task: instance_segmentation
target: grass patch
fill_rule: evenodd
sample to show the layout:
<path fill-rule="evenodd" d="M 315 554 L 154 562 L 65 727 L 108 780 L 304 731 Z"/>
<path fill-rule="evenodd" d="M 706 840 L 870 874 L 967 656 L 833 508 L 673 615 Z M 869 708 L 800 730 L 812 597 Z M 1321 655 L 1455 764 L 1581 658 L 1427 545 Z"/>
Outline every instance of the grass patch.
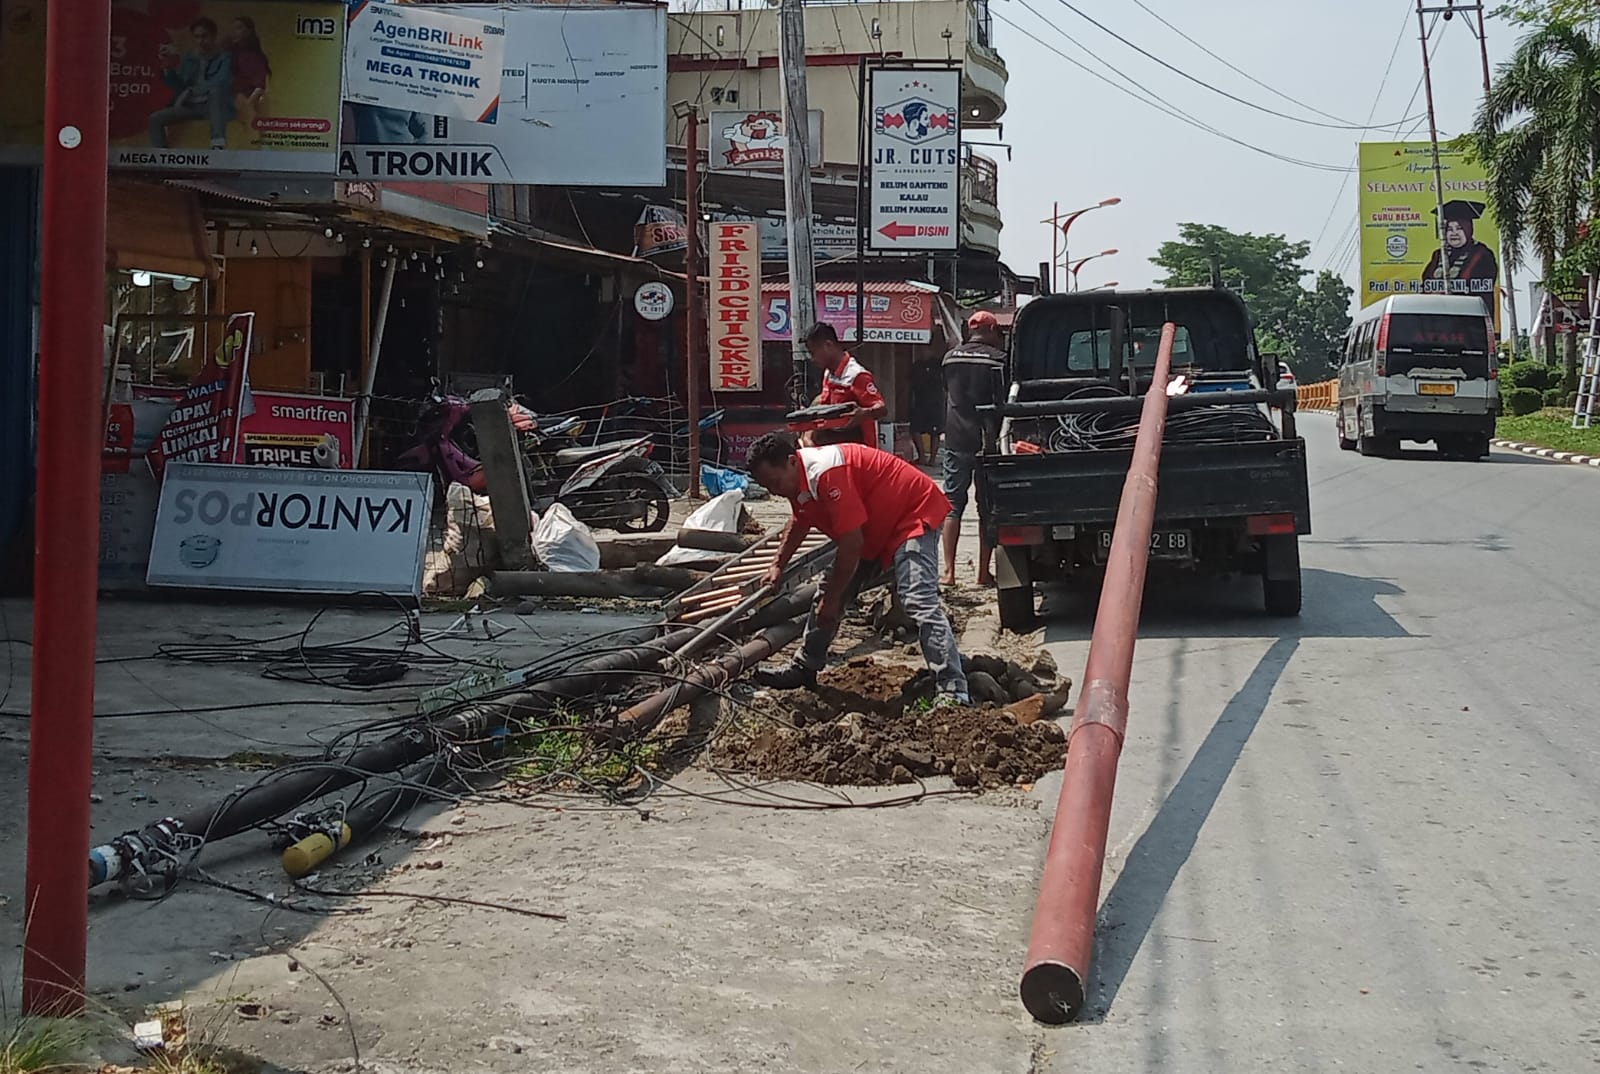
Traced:
<path fill-rule="evenodd" d="M 1572 411 L 1565 408 L 1547 408 L 1532 414 L 1521 416 L 1501 416 L 1496 423 L 1497 435 L 1505 439 L 1561 451 L 1595 455 L 1600 455 L 1600 423 L 1588 429 L 1575 429 L 1571 427 Z"/>
<path fill-rule="evenodd" d="M 520 737 L 513 749 L 516 759 L 511 772 L 521 779 L 570 781 L 611 786 L 624 784 L 635 778 L 635 767 L 650 767 L 660 759 L 661 745 L 653 741 L 633 742 L 614 747 L 602 744 L 582 726 L 587 722 L 581 714 L 562 708 L 551 711 L 548 723 Z"/>
<path fill-rule="evenodd" d="M 53 1019 L 8 1014 L 0 1022 L 0 1074 L 37 1074 L 74 1069 L 91 1035 L 82 1019 Z"/>

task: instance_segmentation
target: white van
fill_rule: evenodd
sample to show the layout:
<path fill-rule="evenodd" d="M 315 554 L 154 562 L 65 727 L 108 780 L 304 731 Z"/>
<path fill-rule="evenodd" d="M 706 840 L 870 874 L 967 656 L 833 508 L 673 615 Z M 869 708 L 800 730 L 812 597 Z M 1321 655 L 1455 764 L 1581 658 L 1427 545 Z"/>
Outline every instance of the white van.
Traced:
<path fill-rule="evenodd" d="M 1384 456 L 1397 454 L 1402 440 L 1432 441 L 1443 456 L 1459 459 L 1487 458 L 1500 406 L 1493 323 L 1482 300 L 1472 295 L 1392 295 L 1363 309 L 1346 335 L 1338 384 L 1338 436 L 1341 449 Z"/>

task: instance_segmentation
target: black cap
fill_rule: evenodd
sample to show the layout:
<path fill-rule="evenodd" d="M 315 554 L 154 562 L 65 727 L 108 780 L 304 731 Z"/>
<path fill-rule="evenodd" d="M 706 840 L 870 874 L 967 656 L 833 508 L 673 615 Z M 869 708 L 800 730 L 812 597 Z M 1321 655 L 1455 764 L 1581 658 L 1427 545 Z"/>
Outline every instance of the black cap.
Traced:
<path fill-rule="evenodd" d="M 1443 206 L 1444 220 L 1461 222 L 1475 220 L 1483 216 L 1487 206 L 1482 202 L 1468 201 L 1456 199 L 1446 202 Z M 1432 211 L 1437 215 L 1440 209 L 1436 208 Z"/>

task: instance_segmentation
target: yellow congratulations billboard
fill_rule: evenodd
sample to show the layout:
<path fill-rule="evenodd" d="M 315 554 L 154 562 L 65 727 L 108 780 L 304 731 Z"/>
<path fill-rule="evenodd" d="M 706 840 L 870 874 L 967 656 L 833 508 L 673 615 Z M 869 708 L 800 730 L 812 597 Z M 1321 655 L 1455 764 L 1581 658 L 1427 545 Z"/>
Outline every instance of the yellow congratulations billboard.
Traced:
<path fill-rule="evenodd" d="M 313 0 L 111 0 L 109 165 L 166 171 L 265 171 L 333 174 L 337 163 L 345 7 L 341 3 Z M 44 0 L 0 0 L 0 160 L 37 158 L 42 133 Z"/>
<path fill-rule="evenodd" d="M 1439 224 L 1439 194 L 1429 142 L 1381 143 L 1361 143 L 1359 207 L 1362 305 L 1396 294 L 1448 293 L 1478 295 L 1499 325 L 1499 234 L 1487 204 L 1485 173 L 1481 165 L 1468 159 L 1465 150 L 1440 145 L 1440 171 L 1443 181 L 1443 229 Z"/>

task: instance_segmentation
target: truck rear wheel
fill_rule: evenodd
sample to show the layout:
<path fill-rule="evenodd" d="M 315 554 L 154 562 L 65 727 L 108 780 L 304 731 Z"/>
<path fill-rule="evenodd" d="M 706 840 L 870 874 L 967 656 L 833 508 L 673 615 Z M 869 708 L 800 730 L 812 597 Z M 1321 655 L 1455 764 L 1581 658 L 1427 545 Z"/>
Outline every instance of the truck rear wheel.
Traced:
<path fill-rule="evenodd" d="M 1030 584 L 1023 587 L 997 590 L 999 620 L 1002 629 L 1018 633 L 1027 633 L 1033 630 L 1036 624 L 1035 607 L 1035 587 Z"/>

